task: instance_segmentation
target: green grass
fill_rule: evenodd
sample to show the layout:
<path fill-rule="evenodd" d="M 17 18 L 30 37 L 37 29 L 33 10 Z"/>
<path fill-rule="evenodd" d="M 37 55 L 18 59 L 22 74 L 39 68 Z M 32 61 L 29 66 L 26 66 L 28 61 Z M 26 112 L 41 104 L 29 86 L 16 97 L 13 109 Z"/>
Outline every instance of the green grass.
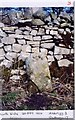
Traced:
<path fill-rule="evenodd" d="M 18 95 L 18 93 L 14 92 L 10 93 L 9 93 L 2 97 L 2 101 L 7 102 L 15 102 L 16 98 Z"/>

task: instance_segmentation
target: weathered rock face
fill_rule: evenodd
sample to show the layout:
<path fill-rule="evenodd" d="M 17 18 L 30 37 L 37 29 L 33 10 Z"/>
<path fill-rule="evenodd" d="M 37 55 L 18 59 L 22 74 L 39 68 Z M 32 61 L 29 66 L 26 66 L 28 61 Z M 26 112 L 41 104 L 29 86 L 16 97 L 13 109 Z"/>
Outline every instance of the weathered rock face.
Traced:
<path fill-rule="evenodd" d="M 32 22 L 33 25 L 44 25 L 44 22 L 42 20 L 38 19 L 33 19 Z"/>
<path fill-rule="evenodd" d="M 29 74 L 30 78 L 39 89 L 41 91 L 50 91 L 52 89 L 51 78 L 49 69 L 48 64 L 47 58 L 43 55 L 42 54 L 38 54 L 36 55 L 34 54 L 32 55 L 26 59 L 27 73 Z"/>

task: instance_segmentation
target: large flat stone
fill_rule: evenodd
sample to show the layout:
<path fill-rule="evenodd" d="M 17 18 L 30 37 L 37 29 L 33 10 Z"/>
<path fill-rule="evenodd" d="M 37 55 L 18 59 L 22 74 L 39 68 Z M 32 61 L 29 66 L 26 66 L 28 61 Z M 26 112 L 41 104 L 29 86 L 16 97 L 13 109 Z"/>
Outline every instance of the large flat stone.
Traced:
<path fill-rule="evenodd" d="M 63 60 L 59 60 L 58 63 L 59 67 L 66 66 L 64 67 L 68 67 L 71 63 L 72 64 L 74 63 L 72 62 L 67 59 L 61 59 Z"/>
<path fill-rule="evenodd" d="M 57 60 L 61 60 L 63 57 L 63 55 L 59 54 L 61 55 L 55 55 L 55 57 Z"/>
<path fill-rule="evenodd" d="M 20 52 L 22 48 L 23 47 L 19 44 L 13 44 L 12 49 L 14 52 Z"/>
<path fill-rule="evenodd" d="M 9 34 L 9 38 L 10 37 L 18 39 L 23 39 L 24 37 L 24 35 L 16 34 Z"/>
<path fill-rule="evenodd" d="M 15 43 L 15 39 L 12 37 L 5 37 L 1 39 L 1 42 L 5 44 L 14 44 Z"/>
<path fill-rule="evenodd" d="M 31 27 L 27 26 L 26 25 L 25 30 L 30 31 L 32 30 Z"/>
<path fill-rule="evenodd" d="M 25 39 L 19 39 L 17 40 L 19 44 L 26 44 L 26 43 Z"/>
<path fill-rule="evenodd" d="M 7 51 L 5 52 L 12 51 L 11 45 L 6 45 L 8 46 L 4 46 L 4 50 Z"/>
<path fill-rule="evenodd" d="M 33 25 L 44 25 L 45 23 L 40 19 L 33 19 L 32 22 Z"/>
<path fill-rule="evenodd" d="M 58 33 L 58 31 L 51 30 L 50 33 L 52 35 L 57 35 Z"/>
<path fill-rule="evenodd" d="M 16 27 L 3 27 L 3 30 L 6 31 L 13 31 L 18 28 Z"/>
<path fill-rule="evenodd" d="M 53 43 L 54 42 L 53 39 L 48 39 L 50 40 L 43 40 L 42 39 L 41 44 L 48 43 Z"/>
<path fill-rule="evenodd" d="M 37 32 L 37 30 L 32 30 L 30 34 L 36 36 Z"/>
<path fill-rule="evenodd" d="M 6 56 L 11 59 L 16 59 L 17 57 L 17 53 L 13 52 L 8 52 L 7 51 Z"/>
<path fill-rule="evenodd" d="M 15 35 L 15 38 L 19 39 L 23 39 L 24 37 L 24 35 L 13 34 Z"/>
<path fill-rule="evenodd" d="M 26 52 L 24 53 L 28 52 L 31 52 L 31 46 L 29 45 L 23 45 L 22 48 L 22 52 Z"/>
<path fill-rule="evenodd" d="M 52 39 L 51 38 L 53 37 L 50 35 L 44 35 L 43 37 L 42 35 L 42 40 Z"/>
<path fill-rule="evenodd" d="M 7 59 L 8 60 L 13 62 L 15 58 L 16 59 L 17 58 L 17 54 L 13 52 L 7 52 L 5 55 L 5 56 Z"/>
<path fill-rule="evenodd" d="M 51 49 L 54 47 L 55 43 L 44 43 L 40 45 L 42 46 L 40 47 L 44 48 Z"/>
<path fill-rule="evenodd" d="M 22 31 L 18 29 L 17 30 L 16 28 L 15 33 L 19 35 L 20 34 L 22 34 Z"/>
<path fill-rule="evenodd" d="M 30 31 L 24 31 L 23 34 L 28 35 L 30 34 Z"/>
<path fill-rule="evenodd" d="M 69 54 L 70 53 L 70 49 L 61 47 L 55 46 L 54 54 Z"/>
<path fill-rule="evenodd" d="M 33 40 L 32 35 L 26 35 L 23 37 L 27 40 Z"/>
<path fill-rule="evenodd" d="M 25 20 L 19 20 L 19 23 L 24 23 L 31 22 L 33 20 L 31 19 L 27 19 Z"/>
<path fill-rule="evenodd" d="M 37 41 L 41 41 L 41 37 L 40 36 L 36 36 L 32 38 L 34 39 L 32 40 Z"/>
<path fill-rule="evenodd" d="M 29 56 L 26 60 L 26 66 L 28 75 L 29 73 L 30 78 L 38 88 L 40 91 L 45 91 L 43 92 L 50 91 L 52 89 L 51 80 L 50 71 L 49 70 L 47 58 L 43 55 L 38 53 L 39 54 L 34 54 Z"/>
<path fill-rule="evenodd" d="M 67 27 L 68 25 L 68 23 L 64 22 L 66 23 L 62 23 L 61 25 L 62 29 L 63 27 Z"/>

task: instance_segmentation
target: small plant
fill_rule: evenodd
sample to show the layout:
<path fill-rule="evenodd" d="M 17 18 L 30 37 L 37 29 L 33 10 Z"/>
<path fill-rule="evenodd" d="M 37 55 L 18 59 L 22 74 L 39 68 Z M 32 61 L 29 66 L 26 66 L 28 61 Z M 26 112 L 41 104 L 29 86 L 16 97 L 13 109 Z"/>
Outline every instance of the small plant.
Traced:
<path fill-rule="evenodd" d="M 18 93 L 16 92 L 11 92 L 13 93 L 7 93 L 4 97 L 3 95 L 2 100 L 5 104 L 5 102 L 15 102 L 16 98 L 18 95 Z"/>

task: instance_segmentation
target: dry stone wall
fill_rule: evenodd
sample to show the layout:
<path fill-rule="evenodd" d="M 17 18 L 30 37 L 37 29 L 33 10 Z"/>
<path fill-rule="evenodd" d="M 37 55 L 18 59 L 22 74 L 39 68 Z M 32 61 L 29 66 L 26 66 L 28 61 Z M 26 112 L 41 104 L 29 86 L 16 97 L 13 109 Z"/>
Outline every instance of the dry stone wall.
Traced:
<path fill-rule="evenodd" d="M 68 66 L 69 64 L 73 64 L 73 61 L 68 59 L 67 60 L 65 55 L 71 55 L 75 52 L 73 51 L 74 37 L 74 33 L 73 18 L 73 14 L 68 14 L 65 12 L 61 12 L 59 15 L 59 16 L 55 14 L 46 15 L 44 11 L 40 10 L 37 11 L 33 18 L 31 15 L 29 18 L 23 18 L 19 17 L 17 24 L 14 25 L 14 26 L 10 24 L 10 26 L 5 24 L 4 22 L 3 24 L 1 19 L 0 26 L 0 66 L 4 65 L 9 68 L 12 64 L 14 60 L 14 59 L 18 58 L 18 60 L 23 60 L 24 62 L 26 58 L 30 55 L 36 53 L 36 54 L 39 53 L 43 54 L 47 57 L 49 66 L 53 60 L 54 62 L 55 60 L 55 58 L 58 62 L 59 67 L 63 66 Z M 13 15 L 13 19 L 15 16 L 16 15 Z M 20 14 L 19 12 L 18 17 Z M 34 12 L 35 14 L 35 11 Z"/>

